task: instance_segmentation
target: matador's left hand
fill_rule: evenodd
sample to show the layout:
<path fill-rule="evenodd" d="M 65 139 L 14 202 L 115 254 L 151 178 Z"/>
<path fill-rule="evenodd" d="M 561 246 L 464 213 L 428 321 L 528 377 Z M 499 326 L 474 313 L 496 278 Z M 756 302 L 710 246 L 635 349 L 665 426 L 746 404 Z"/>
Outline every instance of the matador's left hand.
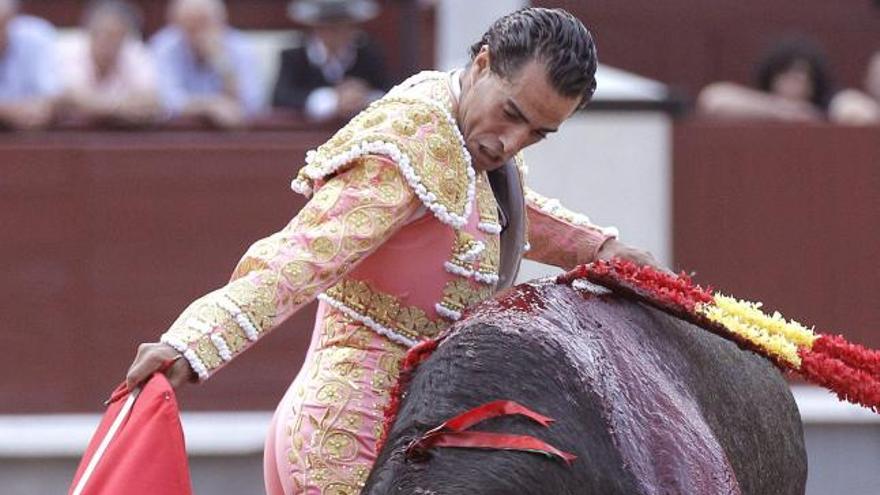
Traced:
<path fill-rule="evenodd" d="M 602 246 L 597 254 L 597 260 L 609 260 L 616 257 L 633 262 L 640 265 L 649 265 L 661 270 L 668 271 L 668 268 L 664 267 L 650 252 L 633 247 L 612 238 L 606 241 Z"/>

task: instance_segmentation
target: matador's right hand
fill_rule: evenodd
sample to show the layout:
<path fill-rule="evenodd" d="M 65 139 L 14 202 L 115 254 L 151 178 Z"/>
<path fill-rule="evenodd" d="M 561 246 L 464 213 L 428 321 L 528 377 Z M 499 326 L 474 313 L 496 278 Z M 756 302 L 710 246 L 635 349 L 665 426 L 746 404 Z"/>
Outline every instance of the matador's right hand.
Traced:
<path fill-rule="evenodd" d="M 186 360 L 182 358 L 181 354 L 169 345 L 162 343 L 141 343 L 138 348 L 137 354 L 126 375 L 126 384 L 129 390 L 139 385 L 155 373 L 165 368 L 164 372 L 171 385 L 175 388 L 187 381 L 196 381 L 197 377 Z"/>

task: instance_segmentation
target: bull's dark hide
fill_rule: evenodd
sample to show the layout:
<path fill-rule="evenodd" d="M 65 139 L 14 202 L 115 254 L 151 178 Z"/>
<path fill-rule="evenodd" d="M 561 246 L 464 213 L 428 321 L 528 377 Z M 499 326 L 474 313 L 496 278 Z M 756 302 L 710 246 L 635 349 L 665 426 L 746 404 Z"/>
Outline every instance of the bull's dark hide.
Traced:
<path fill-rule="evenodd" d="M 606 494 L 804 494 L 807 471 L 802 429 L 796 405 L 781 374 L 767 361 L 701 329 L 589 285 L 576 289 L 550 282 L 520 286 L 481 306 L 459 323 L 428 360 L 417 368 L 388 439 L 362 494 Z M 402 454 L 409 441 L 462 411 L 496 399 L 510 399 L 558 421 L 547 430 L 521 417 L 496 418 L 473 429 L 532 435 L 579 457 L 572 466 L 532 453 L 434 447 L 427 459 L 409 460 Z"/>

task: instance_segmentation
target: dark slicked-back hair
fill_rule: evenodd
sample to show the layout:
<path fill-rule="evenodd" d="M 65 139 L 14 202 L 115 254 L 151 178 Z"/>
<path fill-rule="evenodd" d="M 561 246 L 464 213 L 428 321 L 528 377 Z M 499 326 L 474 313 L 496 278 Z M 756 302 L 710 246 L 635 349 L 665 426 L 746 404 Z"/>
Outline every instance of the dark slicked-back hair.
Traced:
<path fill-rule="evenodd" d="M 584 107 L 591 99 L 596 88 L 595 74 L 598 62 L 596 47 L 590 31 L 574 16 L 562 9 L 524 8 L 498 19 L 469 51 L 472 61 L 483 47 L 487 45 L 490 57 L 490 68 L 497 75 L 509 79 L 528 61 L 535 59 L 545 64 L 550 83 L 559 94 L 568 97 L 581 97 L 580 108 Z"/>

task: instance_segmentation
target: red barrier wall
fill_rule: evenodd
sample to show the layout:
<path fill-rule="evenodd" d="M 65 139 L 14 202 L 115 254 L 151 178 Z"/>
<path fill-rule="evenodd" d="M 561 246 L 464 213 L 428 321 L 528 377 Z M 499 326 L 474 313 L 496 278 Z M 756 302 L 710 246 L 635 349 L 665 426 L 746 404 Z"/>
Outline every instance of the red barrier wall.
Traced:
<path fill-rule="evenodd" d="M 880 304 L 876 303 L 880 287 L 880 138 L 880 128 L 853 128 L 821 125 L 719 124 L 701 121 L 677 124 L 674 134 L 674 254 L 677 267 L 696 271 L 699 279 L 740 297 L 760 301 L 823 332 L 842 333 L 852 340 L 880 348 Z"/>
<path fill-rule="evenodd" d="M 245 133 L 186 132 L 172 133 L 60 133 L 36 135 L 0 135 L 0 287 L 0 347 L 5 355 L 0 364 L 0 412 L 100 410 L 103 395 L 122 379 L 140 341 L 155 341 L 191 300 L 225 283 L 240 256 L 250 243 L 281 228 L 304 202 L 288 188 L 307 150 L 323 141 L 329 133 L 304 131 Z M 299 368 L 311 329 L 313 310 L 307 308 L 204 386 L 193 387 L 181 397 L 186 408 L 272 408 Z"/>
<path fill-rule="evenodd" d="M 0 135 L 0 349 L 0 413 L 100 410 L 102 397 L 122 378 L 139 342 L 155 340 L 191 300 L 225 283 L 236 261 L 251 242 L 282 227 L 303 203 L 288 187 L 307 150 L 329 137 L 330 130 L 272 130 L 270 125 L 259 131 L 231 133 L 185 130 L 173 132 L 60 132 Z M 880 347 L 880 313 L 877 257 L 880 245 L 880 129 L 695 122 L 677 123 L 674 134 L 674 233 L 676 266 L 697 271 L 697 278 L 739 296 L 761 301 L 824 331 L 842 332 L 853 340 Z M 186 409 L 272 409 L 299 368 L 308 342 L 314 310 L 307 308 L 201 387 L 188 387 L 180 396 Z"/>

